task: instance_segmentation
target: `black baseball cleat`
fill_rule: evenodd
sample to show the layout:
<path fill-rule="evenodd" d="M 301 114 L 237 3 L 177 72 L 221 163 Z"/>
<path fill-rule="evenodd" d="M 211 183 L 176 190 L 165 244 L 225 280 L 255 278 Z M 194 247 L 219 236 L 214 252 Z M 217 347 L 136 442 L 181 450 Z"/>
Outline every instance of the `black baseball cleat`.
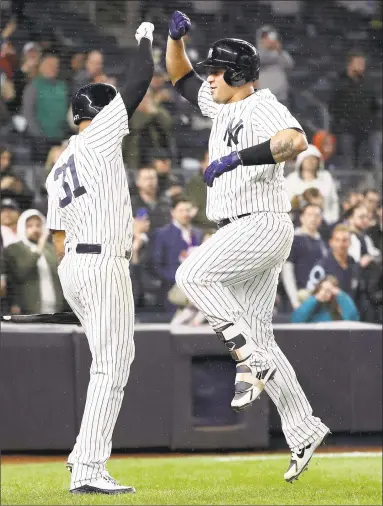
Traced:
<path fill-rule="evenodd" d="M 291 457 L 290 463 L 288 468 L 284 475 L 284 479 L 289 483 L 293 483 L 293 481 L 297 480 L 301 473 L 308 469 L 308 465 L 314 453 L 314 452 L 330 433 L 328 429 L 327 431 L 323 436 L 319 436 L 314 442 L 308 445 L 298 452 L 292 452 Z"/>
<path fill-rule="evenodd" d="M 259 396 L 263 390 L 266 384 L 269 380 L 273 379 L 277 370 L 276 365 L 257 373 L 254 366 L 254 356 L 250 354 L 250 357 L 236 365 L 235 390 L 235 394 L 230 406 L 237 412 L 245 409 L 251 405 Z"/>
<path fill-rule="evenodd" d="M 71 494 L 103 494 L 112 495 L 134 493 L 136 492 L 135 488 L 131 486 L 123 486 L 118 484 L 109 474 L 105 472 L 102 477 L 99 478 L 79 487 L 70 489 Z"/>

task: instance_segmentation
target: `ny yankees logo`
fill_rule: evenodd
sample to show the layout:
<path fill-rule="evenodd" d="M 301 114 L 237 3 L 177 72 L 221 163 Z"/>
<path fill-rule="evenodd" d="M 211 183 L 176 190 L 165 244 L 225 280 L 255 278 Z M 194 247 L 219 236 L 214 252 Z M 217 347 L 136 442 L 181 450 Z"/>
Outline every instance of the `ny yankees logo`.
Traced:
<path fill-rule="evenodd" d="M 233 141 L 235 145 L 238 145 L 238 136 L 241 129 L 243 129 L 243 120 L 241 119 L 235 124 L 237 125 L 233 125 L 234 121 L 234 117 L 230 122 L 227 128 L 225 133 L 224 140 L 225 142 L 227 139 L 227 145 L 228 147 L 232 147 L 232 143 Z"/>

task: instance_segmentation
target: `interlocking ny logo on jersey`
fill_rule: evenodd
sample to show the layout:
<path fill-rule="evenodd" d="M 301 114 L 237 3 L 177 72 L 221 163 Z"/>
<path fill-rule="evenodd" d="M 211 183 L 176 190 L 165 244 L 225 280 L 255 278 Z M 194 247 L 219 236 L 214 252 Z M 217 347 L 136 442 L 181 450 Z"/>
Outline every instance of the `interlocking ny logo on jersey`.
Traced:
<path fill-rule="evenodd" d="M 227 145 L 228 147 L 232 147 L 232 142 L 236 145 L 238 145 L 238 136 L 241 129 L 243 129 L 243 121 L 241 118 L 234 126 L 234 117 L 230 122 L 226 130 L 224 138 L 224 141 L 227 141 Z"/>

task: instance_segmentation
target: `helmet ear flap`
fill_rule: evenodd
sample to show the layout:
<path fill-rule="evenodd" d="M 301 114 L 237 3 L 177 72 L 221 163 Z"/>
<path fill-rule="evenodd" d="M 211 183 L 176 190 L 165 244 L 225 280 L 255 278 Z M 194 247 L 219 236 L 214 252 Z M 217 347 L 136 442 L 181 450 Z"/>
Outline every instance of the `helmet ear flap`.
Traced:
<path fill-rule="evenodd" d="M 238 87 L 244 85 L 248 81 L 243 70 L 238 70 L 238 71 L 229 68 L 225 72 L 223 77 L 224 77 L 225 82 L 229 85 L 233 87 Z"/>

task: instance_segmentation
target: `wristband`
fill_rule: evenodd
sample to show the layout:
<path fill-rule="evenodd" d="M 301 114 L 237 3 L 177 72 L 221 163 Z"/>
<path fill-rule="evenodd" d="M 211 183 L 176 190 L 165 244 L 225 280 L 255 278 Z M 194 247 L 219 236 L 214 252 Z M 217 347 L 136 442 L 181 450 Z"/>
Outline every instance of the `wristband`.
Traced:
<path fill-rule="evenodd" d="M 276 163 L 271 152 L 270 144 L 271 140 L 262 143 L 242 150 L 238 154 L 242 161 L 242 165 L 246 166 L 257 165 L 261 165 L 276 164 Z"/>

